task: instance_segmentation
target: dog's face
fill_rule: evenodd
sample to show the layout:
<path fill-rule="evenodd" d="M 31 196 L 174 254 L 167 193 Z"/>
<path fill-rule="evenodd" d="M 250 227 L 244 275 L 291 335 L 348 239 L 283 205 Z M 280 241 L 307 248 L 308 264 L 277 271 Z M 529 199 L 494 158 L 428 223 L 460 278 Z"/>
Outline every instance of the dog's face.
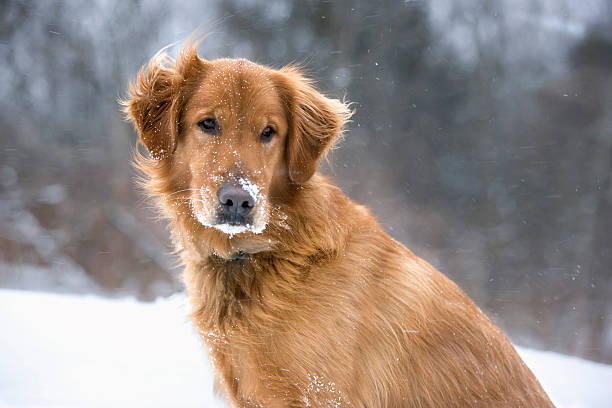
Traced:
<path fill-rule="evenodd" d="M 175 151 L 177 161 L 187 164 L 190 180 L 191 202 L 193 213 L 204 226 L 213 227 L 230 234 L 248 231 L 259 233 L 265 229 L 270 213 L 270 196 L 282 194 L 281 187 L 286 184 L 285 142 L 288 129 L 288 121 L 283 103 L 272 79 L 265 69 L 245 60 L 219 60 L 211 63 L 185 107 L 182 120 L 183 132 Z"/>
<path fill-rule="evenodd" d="M 279 201 L 286 200 L 296 185 L 307 183 L 314 173 L 321 157 L 340 134 L 350 113 L 345 104 L 325 97 L 312 88 L 296 68 L 275 70 L 244 60 L 223 59 L 211 61 L 199 59 L 193 47 L 182 50 L 176 62 L 158 54 L 139 75 L 136 84 L 131 84 L 129 99 L 125 102 L 128 115 L 137 128 L 141 141 L 148 150 L 158 170 L 149 174 L 156 185 L 155 192 L 173 202 L 189 203 L 189 215 L 205 227 L 225 234 L 230 238 L 237 234 L 263 232 L 276 215 L 274 211 Z"/>

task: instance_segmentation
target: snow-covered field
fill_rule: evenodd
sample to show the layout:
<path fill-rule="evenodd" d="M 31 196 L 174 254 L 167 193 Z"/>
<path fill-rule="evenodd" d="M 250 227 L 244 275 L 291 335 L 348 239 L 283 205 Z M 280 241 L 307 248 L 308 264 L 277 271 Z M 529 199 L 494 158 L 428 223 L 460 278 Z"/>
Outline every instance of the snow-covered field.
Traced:
<path fill-rule="evenodd" d="M 207 362 L 205 351 L 186 318 L 186 299 L 179 295 L 152 303 L 142 303 L 132 299 L 111 300 L 88 296 L 69 296 L 7 290 L 0 290 L 0 408 L 18 407 L 47 408 L 72 407 L 220 407 L 225 406 L 213 395 L 211 370 Z M 558 354 L 519 349 L 521 354 L 559 408 L 612 408 L 612 367 Z"/>

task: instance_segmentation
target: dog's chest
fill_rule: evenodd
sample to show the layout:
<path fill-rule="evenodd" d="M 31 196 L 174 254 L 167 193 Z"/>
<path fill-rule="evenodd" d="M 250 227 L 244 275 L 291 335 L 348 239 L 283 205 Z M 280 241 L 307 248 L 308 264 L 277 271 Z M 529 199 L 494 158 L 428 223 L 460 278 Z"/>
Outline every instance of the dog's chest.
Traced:
<path fill-rule="evenodd" d="M 217 367 L 229 381 L 239 399 L 248 402 L 246 406 L 263 407 L 307 406 L 316 407 L 337 406 L 335 407 L 351 406 L 345 389 L 347 380 L 342 375 L 336 376 L 325 375 L 320 371 L 325 362 L 316 360 L 314 351 L 292 347 L 293 341 L 288 337 L 275 335 L 274 337 L 260 334 L 253 338 L 243 332 L 239 338 L 234 335 L 227 336 L 227 343 L 223 349 L 225 354 L 223 360 L 225 365 Z"/>
<path fill-rule="evenodd" d="M 348 382 L 346 376 L 351 340 L 355 333 L 355 322 L 347 317 L 353 315 L 347 310 L 346 297 L 335 303 L 325 300 L 331 297 L 304 285 L 301 291 L 294 291 L 295 286 L 265 285 L 261 281 L 287 284 L 287 279 L 263 279 L 265 274 L 282 275 L 281 263 L 270 263 L 236 260 L 229 262 L 218 262 L 211 265 L 204 275 L 214 277 L 214 281 L 202 282 L 203 296 L 196 299 L 202 313 L 193 317 L 209 336 L 203 336 L 209 348 L 217 372 L 236 394 L 263 406 L 274 406 L 275 399 L 281 402 L 294 401 L 297 405 L 326 406 L 329 401 L 345 401 L 343 390 Z M 321 367 L 328 367 L 326 376 L 321 371 Z M 329 367 L 343 367 L 342 370 L 330 370 Z"/>
<path fill-rule="evenodd" d="M 206 283 L 206 288 L 204 293 L 208 294 L 207 299 L 203 299 L 203 307 L 208 309 L 207 314 L 213 326 L 222 330 L 238 325 L 242 325 L 246 312 L 260 304 L 260 288 L 257 279 L 256 263 L 247 257 L 230 260 L 211 260 L 206 267 L 205 273 L 211 277 L 211 281 Z"/>

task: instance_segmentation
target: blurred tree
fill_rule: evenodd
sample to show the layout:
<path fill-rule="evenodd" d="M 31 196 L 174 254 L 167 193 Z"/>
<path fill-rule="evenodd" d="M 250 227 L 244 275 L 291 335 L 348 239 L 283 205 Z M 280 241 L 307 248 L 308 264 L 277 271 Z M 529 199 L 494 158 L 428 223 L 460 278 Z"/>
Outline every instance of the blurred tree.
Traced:
<path fill-rule="evenodd" d="M 125 93 L 127 81 L 162 46 L 185 39 L 198 25 L 202 33 L 212 33 L 201 45 L 202 57 L 243 56 L 276 67 L 297 61 L 328 95 L 355 101 L 356 113 L 342 148 L 335 152 L 327 170 L 351 197 L 370 206 L 389 232 L 459 283 L 519 343 L 578 354 L 612 363 L 611 272 L 612 167 L 612 50 L 611 41 L 612 5 L 603 0 L 585 4 L 531 0 L 392 1 L 230 0 L 220 2 L 189 0 L 180 6 L 155 0 L 80 3 L 55 0 L 37 3 L 4 0 L 0 9 L 0 122 L 3 143 L 0 166 L 0 286 L 86 290 L 87 275 L 93 282 L 89 289 L 108 294 L 136 294 L 146 299 L 179 290 L 164 243 L 168 234 L 141 209 L 143 198 L 135 191 L 129 161 L 136 136 L 122 119 L 116 99 Z"/>

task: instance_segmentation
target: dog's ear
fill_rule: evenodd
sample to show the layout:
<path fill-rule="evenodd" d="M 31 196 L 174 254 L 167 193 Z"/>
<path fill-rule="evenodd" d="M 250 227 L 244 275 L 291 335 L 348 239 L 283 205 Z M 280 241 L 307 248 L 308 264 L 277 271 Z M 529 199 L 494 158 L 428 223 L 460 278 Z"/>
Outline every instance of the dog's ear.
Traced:
<path fill-rule="evenodd" d="M 159 160 L 169 156 L 175 151 L 179 131 L 181 111 L 186 99 L 185 91 L 188 84 L 196 80 L 198 75 L 208 63 L 197 56 L 197 44 L 189 44 L 180 51 L 176 61 L 167 56 L 164 49 L 155 55 L 148 64 L 139 71 L 135 82 L 130 82 L 127 100 L 120 101 L 124 106 L 128 119 L 133 123 L 139 135 L 139 139 L 149 152 L 152 158 Z"/>
<path fill-rule="evenodd" d="M 326 97 L 314 89 L 309 81 L 294 67 L 285 67 L 280 70 L 277 83 L 278 88 L 286 108 L 289 124 L 289 131 L 286 146 L 286 156 L 290 180 L 300 184 L 309 180 L 316 171 L 320 160 L 342 133 L 344 125 L 350 117 L 352 113 L 347 105 L 340 101 Z"/>
<path fill-rule="evenodd" d="M 168 157 L 174 150 L 178 134 L 176 85 L 175 78 L 176 74 L 172 65 L 166 64 L 167 58 L 162 54 L 157 54 L 149 63 L 146 68 L 144 67 L 139 71 L 135 82 L 130 82 L 127 100 L 123 101 L 128 118 L 134 125 L 139 135 L 139 139 L 149 152 L 153 159 L 162 159 Z"/>

